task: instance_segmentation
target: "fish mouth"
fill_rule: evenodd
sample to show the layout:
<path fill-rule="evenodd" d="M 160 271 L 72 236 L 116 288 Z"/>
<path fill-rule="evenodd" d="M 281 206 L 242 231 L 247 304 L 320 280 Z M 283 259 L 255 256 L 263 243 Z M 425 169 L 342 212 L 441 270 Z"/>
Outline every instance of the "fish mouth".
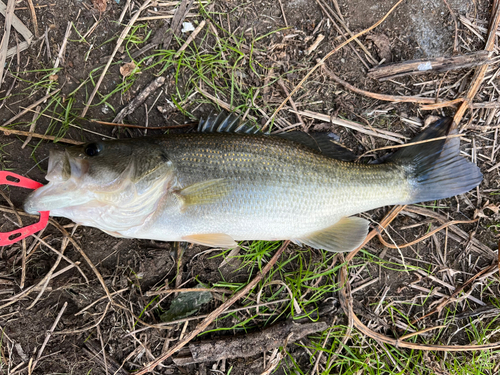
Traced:
<path fill-rule="evenodd" d="M 56 181 L 67 181 L 71 178 L 77 180 L 81 180 L 84 175 L 88 170 L 89 164 L 85 159 L 70 157 L 67 151 L 51 150 L 49 154 L 48 172 L 47 173 L 46 178 L 49 182 Z"/>
<path fill-rule="evenodd" d="M 41 211 L 52 211 L 82 204 L 89 202 L 92 198 L 90 193 L 81 188 L 84 176 L 88 169 L 88 163 L 86 160 L 70 157 L 66 151 L 61 151 L 51 150 L 49 156 L 48 170 L 46 178 L 50 183 L 32 192 L 27 198 L 24 203 L 24 209 L 27 213 L 34 214 Z"/>

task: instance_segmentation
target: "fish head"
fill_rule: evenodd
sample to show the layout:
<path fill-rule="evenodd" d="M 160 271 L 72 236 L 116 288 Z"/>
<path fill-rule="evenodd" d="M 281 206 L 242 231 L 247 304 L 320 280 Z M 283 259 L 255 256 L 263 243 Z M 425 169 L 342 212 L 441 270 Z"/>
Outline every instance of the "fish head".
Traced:
<path fill-rule="evenodd" d="M 141 220 L 152 211 L 158 194 L 162 193 L 162 187 L 173 178 L 173 167 L 162 147 L 157 143 L 140 139 L 132 139 L 120 141 L 105 141 L 93 142 L 78 146 L 69 147 L 64 150 L 52 150 L 50 153 L 46 178 L 50 183 L 30 193 L 24 204 L 25 211 L 34 214 L 40 211 L 50 211 L 52 216 L 68 217 L 78 223 L 100 227 L 110 227 L 104 221 L 123 216 L 130 216 L 130 224 Z M 111 225 L 116 231 L 116 226 Z"/>

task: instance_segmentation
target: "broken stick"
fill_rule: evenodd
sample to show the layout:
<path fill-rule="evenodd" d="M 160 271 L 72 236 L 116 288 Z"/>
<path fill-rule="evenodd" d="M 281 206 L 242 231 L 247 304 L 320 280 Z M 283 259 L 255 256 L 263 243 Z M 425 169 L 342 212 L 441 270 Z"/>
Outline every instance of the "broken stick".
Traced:
<path fill-rule="evenodd" d="M 160 76 L 154 80 L 138 95 L 125 107 L 119 112 L 112 122 L 115 123 L 121 123 L 126 116 L 132 113 L 146 100 L 149 95 L 155 91 L 164 84 L 165 78 Z"/>
<path fill-rule="evenodd" d="M 368 74 L 369 77 L 383 81 L 397 77 L 409 75 L 415 75 L 424 74 L 432 71 L 439 73 L 454 70 L 479 66 L 491 63 L 492 61 L 488 56 L 490 52 L 484 51 L 480 51 L 473 53 L 464 55 L 448 57 L 441 57 L 429 59 L 424 59 L 414 60 L 398 63 L 378 66 L 371 69 Z"/>
<path fill-rule="evenodd" d="M 189 350 L 178 356 L 172 359 L 176 365 L 184 365 L 202 362 L 212 362 L 222 359 L 248 357 L 280 347 L 286 342 L 291 343 L 296 341 L 310 334 L 326 330 L 328 326 L 326 322 L 321 322 L 300 324 L 293 321 L 285 321 L 271 326 L 263 331 L 248 334 L 213 340 L 205 340 L 189 344 Z"/>

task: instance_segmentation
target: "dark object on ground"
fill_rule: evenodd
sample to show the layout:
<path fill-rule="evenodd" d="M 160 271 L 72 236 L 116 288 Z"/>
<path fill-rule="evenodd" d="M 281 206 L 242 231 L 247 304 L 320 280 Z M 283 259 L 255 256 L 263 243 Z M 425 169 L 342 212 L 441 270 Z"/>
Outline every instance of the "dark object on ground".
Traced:
<path fill-rule="evenodd" d="M 206 340 L 189 344 L 189 349 L 184 349 L 179 356 L 173 358 L 175 364 L 180 365 L 185 365 L 195 363 L 214 361 L 222 359 L 242 357 L 248 357 L 277 348 L 287 343 L 295 342 L 301 338 L 315 332 L 324 331 L 328 327 L 326 322 L 300 324 L 293 321 L 286 321 L 274 325 L 262 331 L 248 334 L 214 340 Z"/>

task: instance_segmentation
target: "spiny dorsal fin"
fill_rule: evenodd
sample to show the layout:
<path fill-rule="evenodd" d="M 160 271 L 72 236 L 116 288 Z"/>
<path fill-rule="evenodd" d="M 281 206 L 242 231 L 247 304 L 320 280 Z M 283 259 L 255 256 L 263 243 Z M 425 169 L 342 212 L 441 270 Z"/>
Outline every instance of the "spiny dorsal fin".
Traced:
<path fill-rule="evenodd" d="M 337 159 L 347 161 L 353 161 L 357 159 L 356 155 L 349 150 L 333 142 L 327 133 L 317 133 L 309 134 L 298 131 L 281 133 L 276 136 L 290 140 L 320 152 L 326 156 Z M 217 116 L 215 113 L 211 113 L 206 120 L 200 119 L 197 131 L 202 133 L 219 132 L 247 134 L 264 134 L 257 125 L 248 121 L 242 122 L 238 114 L 221 112 Z"/>
<path fill-rule="evenodd" d="M 239 133 L 242 134 L 254 134 L 261 133 L 260 129 L 256 125 L 249 122 L 243 122 L 237 114 L 232 113 L 228 114 L 222 112 L 217 115 L 212 113 L 208 116 L 206 120 L 200 119 L 198 127 L 198 132 L 206 133 L 215 132 Z"/>

